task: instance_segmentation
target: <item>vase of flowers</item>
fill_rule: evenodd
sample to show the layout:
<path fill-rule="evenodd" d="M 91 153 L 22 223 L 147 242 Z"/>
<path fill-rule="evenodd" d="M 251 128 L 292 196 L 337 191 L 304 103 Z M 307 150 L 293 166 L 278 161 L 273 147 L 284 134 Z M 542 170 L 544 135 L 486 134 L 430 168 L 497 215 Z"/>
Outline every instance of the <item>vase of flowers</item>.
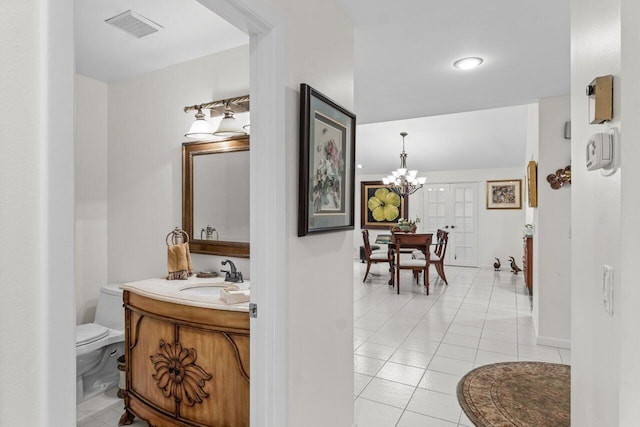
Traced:
<path fill-rule="evenodd" d="M 533 235 L 533 224 L 525 224 L 524 228 L 523 233 L 525 237 L 532 237 Z"/>
<path fill-rule="evenodd" d="M 403 218 L 400 218 L 397 225 L 393 226 L 391 231 L 396 232 L 401 231 L 407 233 L 415 233 L 417 229 L 417 224 L 420 223 L 420 218 L 416 216 L 416 220 L 412 220 Z"/>

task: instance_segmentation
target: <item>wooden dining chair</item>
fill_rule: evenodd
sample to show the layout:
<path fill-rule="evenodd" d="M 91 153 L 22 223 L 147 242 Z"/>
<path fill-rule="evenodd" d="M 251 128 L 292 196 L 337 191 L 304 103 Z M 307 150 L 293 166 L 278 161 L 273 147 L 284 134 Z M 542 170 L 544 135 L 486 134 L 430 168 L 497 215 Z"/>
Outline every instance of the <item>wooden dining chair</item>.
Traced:
<path fill-rule="evenodd" d="M 438 274 L 447 286 L 448 284 L 444 270 L 444 260 L 446 253 L 448 242 L 448 232 L 442 229 L 438 229 L 436 235 L 437 240 L 435 249 L 434 254 L 431 258 L 431 264 L 433 264 Z"/>
<path fill-rule="evenodd" d="M 423 273 L 423 279 L 427 295 L 429 294 L 429 279 L 428 275 L 430 260 L 430 249 L 433 234 L 393 233 L 396 257 L 395 266 L 397 293 L 399 293 L 400 281 L 400 271 L 409 269 L 418 275 L 414 274 L 417 284 L 419 281 L 419 273 Z M 409 248 L 419 251 L 426 255 L 421 259 L 413 258 L 401 258 L 402 247 Z"/>
<path fill-rule="evenodd" d="M 430 264 L 433 264 L 439 276 L 447 286 L 448 284 L 444 270 L 444 260 L 446 253 L 448 242 L 448 232 L 438 228 L 436 235 L 436 242 L 434 250 L 434 254 L 430 256 Z M 424 252 L 415 250 L 412 254 L 414 259 L 424 259 L 425 257 Z"/>
<path fill-rule="evenodd" d="M 369 273 L 372 263 L 385 263 L 389 264 L 389 259 L 387 250 L 380 250 L 372 251 L 371 246 L 369 240 L 369 233 L 367 229 L 363 229 L 362 232 L 364 244 L 364 248 L 365 258 L 367 265 L 365 274 L 363 280 L 365 282 Z"/>

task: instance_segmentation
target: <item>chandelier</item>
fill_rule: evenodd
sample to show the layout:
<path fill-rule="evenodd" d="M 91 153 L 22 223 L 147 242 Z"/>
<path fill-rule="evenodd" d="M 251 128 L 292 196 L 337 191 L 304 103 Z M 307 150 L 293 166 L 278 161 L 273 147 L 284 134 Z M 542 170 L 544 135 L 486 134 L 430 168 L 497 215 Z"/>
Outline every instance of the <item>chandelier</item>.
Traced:
<path fill-rule="evenodd" d="M 389 189 L 402 197 L 408 196 L 414 193 L 426 183 L 426 177 L 417 177 L 418 171 L 416 170 L 408 170 L 406 163 L 407 155 L 404 148 L 404 142 L 405 138 L 408 134 L 405 132 L 401 132 L 400 134 L 403 140 L 403 147 L 402 152 L 400 155 L 401 163 L 400 168 L 392 172 L 392 174 L 386 177 L 382 178 L 383 183 Z"/>

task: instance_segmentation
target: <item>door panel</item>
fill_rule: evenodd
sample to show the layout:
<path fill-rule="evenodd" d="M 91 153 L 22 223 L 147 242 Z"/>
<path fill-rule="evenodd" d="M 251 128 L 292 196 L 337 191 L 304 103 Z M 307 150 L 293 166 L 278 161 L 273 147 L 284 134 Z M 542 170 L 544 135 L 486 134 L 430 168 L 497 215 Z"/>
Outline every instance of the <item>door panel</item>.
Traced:
<path fill-rule="evenodd" d="M 434 233 L 440 228 L 450 232 L 445 263 L 450 265 L 469 266 L 477 266 L 478 253 L 477 246 L 477 236 L 478 196 L 477 183 L 456 183 L 454 184 L 432 184 L 424 186 L 424 209 L 425 215 L 423 231 Z"/>

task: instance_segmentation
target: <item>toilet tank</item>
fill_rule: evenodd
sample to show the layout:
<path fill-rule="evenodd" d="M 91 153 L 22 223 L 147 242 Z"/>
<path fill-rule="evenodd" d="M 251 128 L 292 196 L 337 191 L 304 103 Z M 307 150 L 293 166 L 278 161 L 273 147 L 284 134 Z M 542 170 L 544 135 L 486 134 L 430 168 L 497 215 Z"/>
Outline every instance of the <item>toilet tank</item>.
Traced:
<path fill-rule="evenodd" d="M 111 329 L 124 330 L 123 291 L 119 288 L 120 284 L 109 284 L 101 286 L 94 322 Z"/>

